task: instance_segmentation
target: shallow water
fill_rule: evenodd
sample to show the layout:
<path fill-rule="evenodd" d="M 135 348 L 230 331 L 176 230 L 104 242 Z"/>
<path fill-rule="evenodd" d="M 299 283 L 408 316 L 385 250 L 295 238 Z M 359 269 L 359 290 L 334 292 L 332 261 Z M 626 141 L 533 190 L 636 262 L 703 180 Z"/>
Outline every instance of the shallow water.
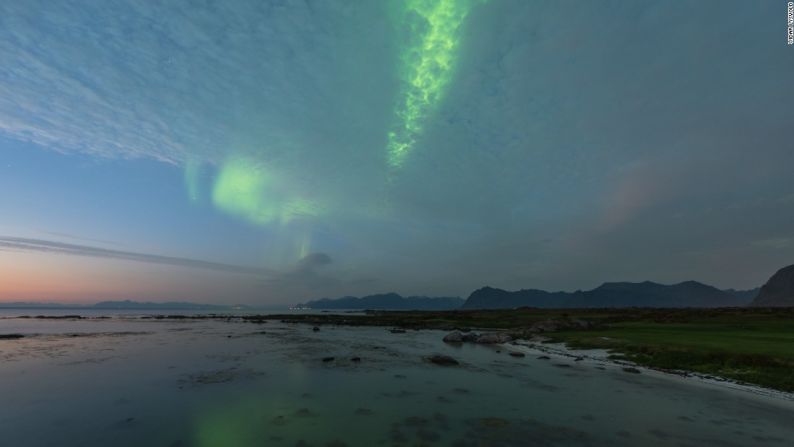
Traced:
<path fill-rule="evenodd" d="M 0 318 L 0 334 L 17 333 L 36 335 L 17 340 L 0 340 L 0 437 L 3 446 L 299 446 L 404 446 L 427 445 L 472 446 L 778 446 L 789 446 L 794 438 L 794 402 L 675 378 L 626 373 L 618 368 L 564 359 L 513 358 L 498 348 L 469 345 L 456 347 L 444 344 L 439 331 L 413 331 L 395 335 L 382 328 L 325 327 L 314 333 L 309 326 L 278 323 L 255 324 L 236 321 L 111 319 L 91 320 L 48 320 Z M 441 367 L 422 360 L 435 353 L 451 355 L 463 364 L 458 367 Z"/>

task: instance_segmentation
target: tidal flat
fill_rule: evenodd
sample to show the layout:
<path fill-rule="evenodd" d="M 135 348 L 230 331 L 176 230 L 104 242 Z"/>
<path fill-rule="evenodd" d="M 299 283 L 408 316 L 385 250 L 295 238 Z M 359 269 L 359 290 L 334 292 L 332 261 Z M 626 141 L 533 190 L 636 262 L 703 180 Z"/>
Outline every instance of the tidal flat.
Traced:
<path fill-rule="evenodd" d="M 794 308 L 681 308 L 659 309 L 651 308 L 555 309 L 524 308 L 512 310 L 478 310 L 423 312 L 396 312 L 376 311 L 358 315 L 320 314 L 286 315 L 269 318 L 314 324 L 369 325 L 391 325 L 407 328 L 441 329 L 472 328 L 494 331 L 509 335 L 515 339 L 531 339 L 541 335 L 549 341 L 562 342 L 573 348 L 608 350 L 613 358 L 679 374 L 695 373 L 717 379 L 728 379 L 740 384 L 750 384 L 790 393 L 794 391 L 794 314 Z"/>
<path fill-rule="evenodd" d="M 329 324 L 330 320 L 363 317 L 354 315 L 255 318 L 251 317 L 109 316 L 85 318 L 0 318 L 0 342 L 0 437 L 4 446 L 163 446 L 167 447 L 264 446 L 698 446 L 788 446 L 794 437 L 794 400 L 780 396 L 761 395 L 670 375 L 636 374 L 608 361 L 579 361 L 571 357 L 535 355 L 519 346 L 504 344 L 443 343 L 447 330 L 404 324 L 407 330 L 390 331 L 396 325 L 382 321 L 378 324 Z M 458 364 L 439 364 L 428 360 L 434 356 L 452 357 Z"/>

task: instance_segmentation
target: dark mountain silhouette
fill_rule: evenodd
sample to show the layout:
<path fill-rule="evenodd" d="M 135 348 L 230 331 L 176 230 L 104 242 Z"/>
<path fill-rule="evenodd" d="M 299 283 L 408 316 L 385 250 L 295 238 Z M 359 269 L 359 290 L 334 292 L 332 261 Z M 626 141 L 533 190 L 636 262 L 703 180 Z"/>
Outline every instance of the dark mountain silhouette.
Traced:
<path fill-rule="evenodd" d="M 605 283 L 598 287 L 589 291 L 563 292 L 549 292 L 533 289 L 526 289 L 513 292 L 487 287 L 479 289 L 472 293 L 461 308 L 465 309 L 499 309 L 523 307 L 562 308 L 641 307 L 724 307 L 747 305 L 750 300 L 745 293 L 728 292 L 694 281 L 688 281 L 672 285 L 665 285 L 647 281 L 641 283 L 619 282 Z"/>
<path fill-rule="evenodd" d="M 325 298 L 297 305 L 300 307 L 305 307 L 315 309 L 359 309 L 382 310 L 448 310 L 460 308 L 464 301 L 461 297 L 432 297 L 418 296 L 404 297 L 395 293 L 386 293 L 366 296 L 360 298 L 349 296 L 336 299 Z"/>
<path fill-rule="evenodd" d="M 767 307 L 787 307 L 794 306 L 794 264 L 781 269 L 774 274 L 761 289 L 757 296 L 751 304 L 752 306 Z"/>
<path fill-rule="evenodd" d="M 548 292 L 543 290 L 533 289 L 525 289 L 513 292 L 487 286 L 475 291 L 471 294 L 461 308 L 468 309 L 503 309 L 516 308 L 525 306 L 551 308 L 562 307 L 562 303 L 566 302 L 569 297 L 580 292 L 571 293 L 563 292 Z"/>

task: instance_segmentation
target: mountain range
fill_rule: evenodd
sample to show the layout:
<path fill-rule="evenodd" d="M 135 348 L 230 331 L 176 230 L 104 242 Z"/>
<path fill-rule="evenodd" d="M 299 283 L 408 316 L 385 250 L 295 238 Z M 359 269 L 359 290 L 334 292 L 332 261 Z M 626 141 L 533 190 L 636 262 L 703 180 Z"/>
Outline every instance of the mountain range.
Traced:
<path fill-rule="evenodd" d="M 783 307 L 794 306 L 794 264 L 778 270 L 761 288 L 742 290 L 729 289 L 723 290 L 695 281 L 689 281 L 668 285 L 648 281 L 642 282 L 607 282 L 592 290 L 569 292 L 552 292 L 536 289 L 526 289 L 511 291 L 486 286 L 472 292 L 459 308 L 466 309 L 509 309 L 523 307 L 552 308 L 608 308 L 631 307 L 666 308 L 701 308 L 755 306 L 760 307 Z M 400 297 L 396 292 L 359 298 L 347 297 L 336 300 L 325 299 L 306 303 L 307 307 L 326 309 L 429 309 L 438 310 L 458 308 L 454 304 L 463 301 L 457 298 Z"/>
<path fill-rule="evenodd" d="M 592 290 L 569 292 L 550 292 L 534 289 L 526 289 L 512 292 L 490 287 L 484 287 L 473 292 L 462 306 L 463 309 L 506 309 L 522 307 L 555 308 L 599 308 L 622 307 L 727 307 L 744 306 L 750 303 L 758 289 L 746 291 L 722 290 L 694 281 L 688 281 L 671 285 L 665 285 L 646 281 L 641 283 L 623 282 L 608 282 Z"/>

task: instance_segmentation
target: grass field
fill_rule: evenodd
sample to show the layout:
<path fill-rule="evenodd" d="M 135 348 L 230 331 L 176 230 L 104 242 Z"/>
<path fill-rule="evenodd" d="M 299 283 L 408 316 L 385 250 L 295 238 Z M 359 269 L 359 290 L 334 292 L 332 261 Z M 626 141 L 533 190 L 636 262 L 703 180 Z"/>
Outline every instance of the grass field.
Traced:
<path fill-rule="evenodd" d="M 650 367 L 673 370 L 684 370 L 723 377 L 785 391 L 794 392 L 794 309 L 727 308 L 723 309 L 570 309 L 563 310 L 529 309 L 477 311 L 415 312 L 370 312 L 365 315 L 286 315 L 271 317 L 291 321 L 316 324 L 370 325 L 425 329 L 504 329 L 519 337 L 530 337 L 529 327 L 538 321 L 577 318 L 596 323 L 598 328 L 587 330 L 572 330 L 543 333 L 554 341 L 564 342 L 571 348 L 608 348 L 615 358 L 626 359 Z"/>
<path fill-rule="evenodd" d="M 749 316 L 747 320 L 732 318 L 701 318 L 682 323 L 660 323 L 645 321 L 636 321 L 610 324 L 607 328 L 590 331 L 569 331 L 550 334 L 555 341 L 562 341 L 572 348 L 601 348 L 610 349 L 616 358 L 624 358 L 649 367 L 691 371 L 714 375 L 786 391 L 794 392 L 794 318 L 779 319 L 772 317 L 760 319 Z"/>

